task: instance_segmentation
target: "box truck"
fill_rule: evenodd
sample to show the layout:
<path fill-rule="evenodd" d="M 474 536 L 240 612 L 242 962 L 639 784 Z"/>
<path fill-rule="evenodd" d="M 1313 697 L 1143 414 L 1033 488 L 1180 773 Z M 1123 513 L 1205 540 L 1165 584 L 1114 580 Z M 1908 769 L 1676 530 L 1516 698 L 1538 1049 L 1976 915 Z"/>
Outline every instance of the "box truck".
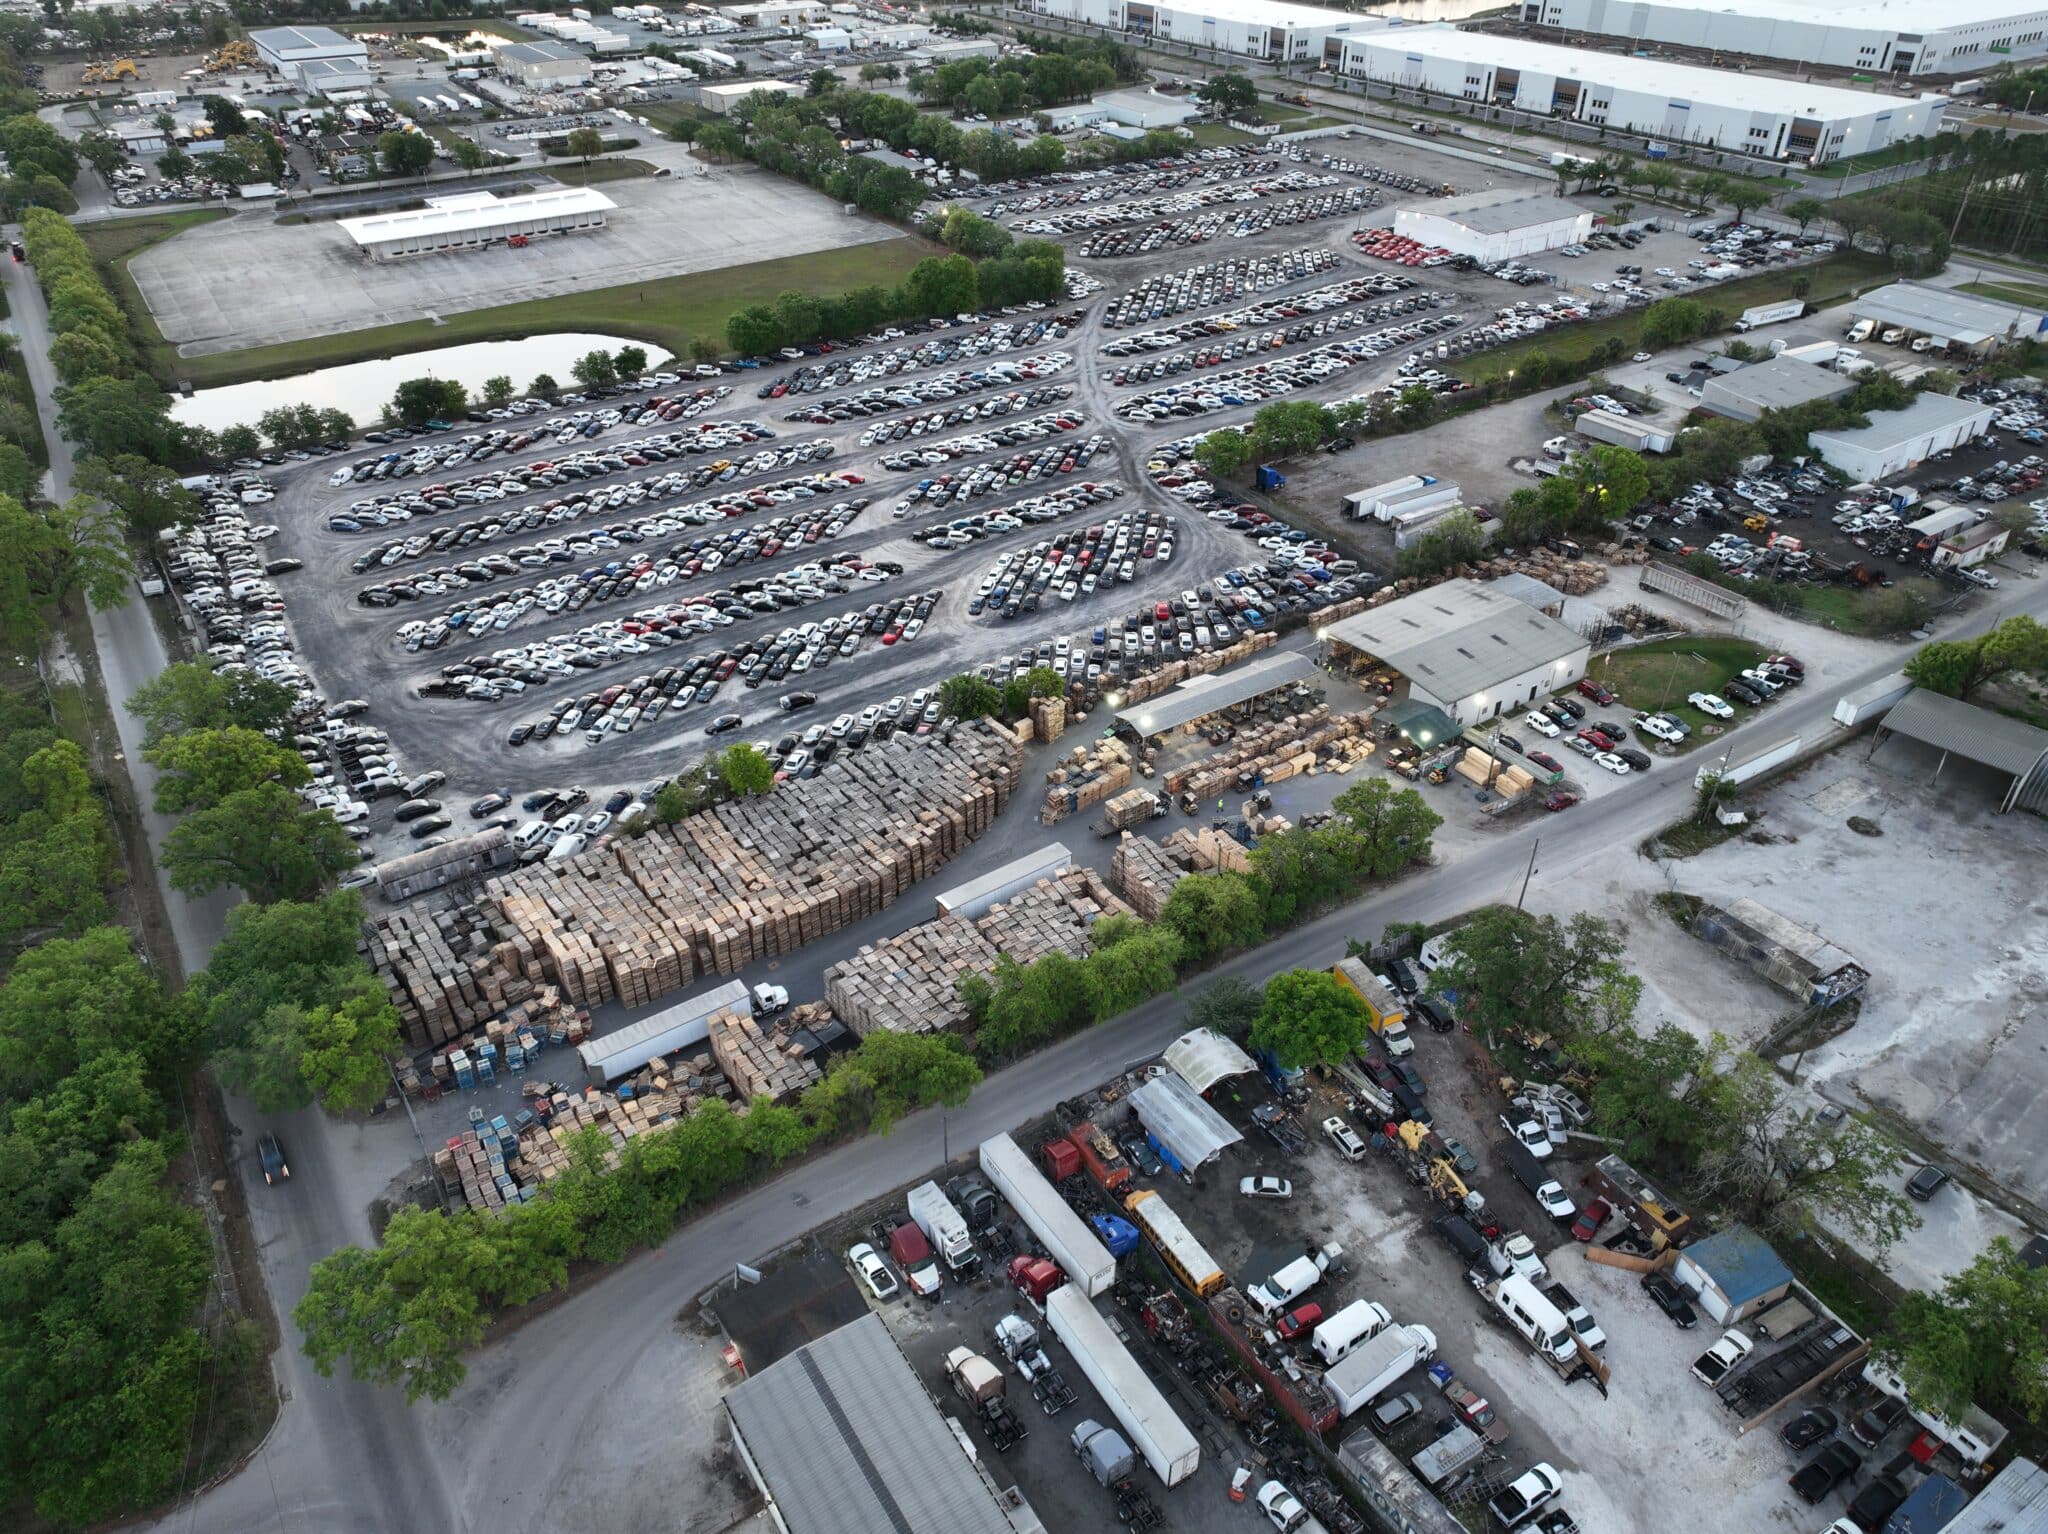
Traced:
<path fill-rule="evenodd" d="M 1115 1265 L 1112 1256 L 1006 1133 L 983 1142 L 979 1148 L 979 1169 L 1008 1201 L 1072 1281 L 1091 1297 L 1105 1292 L 1115 1280 Z"/>
<path fill-rule="evenodd" d="M 1414 1046 L 1406 1025 L 1406 1008 L 1394 988 L 1371 971 L 1360 958 L 1348 957 L 1339 961 L 1332 971 L 1339 982 L 1360 997 L 1367 1009 L 1371 1026 L 1390 1056 L 1404 1056 L 1412 1053 Z"/>
<path fill-rule="evenodd" d="M 1199 1444 L 1145 1372 L 1100 1316 L 1090 1299 L 1072 1283 L 1053 1290 L 1045 1300 L 1047 1321 L 1105 1402 L 1138 1453 L 1168 1487 L 1176 1485 L 1193 1475 L 1200 1463 Z"/>
<path fill-rule="evenodd" d="M 1324 1385 L 1332 1393 L 1345 1417 L 1363 1408 L 1414 1369 L 1434 1359 L 1438 1347 L 1434 1332 L 1420 1325 L 1395 1325 L 1382 1331 L 1330 1368 L 1324 1376 Z"/>
<path fill-rule="evenodd" d="M 960 1278 L 971 1278 L 979 1271 L 980 1263 L 967 1223 L 934 1181 L 929 1180 L 910 1190 L 907 1200 L 909 1215 L 937 1252 L 947 1271 Z"/>

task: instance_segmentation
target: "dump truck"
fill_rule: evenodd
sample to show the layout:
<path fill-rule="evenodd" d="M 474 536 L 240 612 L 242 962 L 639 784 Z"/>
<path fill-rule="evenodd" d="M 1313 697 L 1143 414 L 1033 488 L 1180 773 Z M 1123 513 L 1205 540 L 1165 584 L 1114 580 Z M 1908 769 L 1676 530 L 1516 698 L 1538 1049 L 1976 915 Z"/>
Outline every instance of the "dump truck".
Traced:
<path fill-rule="evenodd" d="M 1078 1287 L 1090 1298 L 1105 1292 L 1115 1280 L 1115 1262 L 1081 1219 L 1042 1175 L 1008 1134 L 985 1140 L 979 1147 L 979 1169 L 1010 1203 L 1034 1235 Z"/>
<path fill-rule="evenodd" d="M 1370 1403 L 1410 1371 L 1434 1358 L 1438 1342 L 1432 1330 L 1419 1325 L 1394 1325 L 1376 1335 L 1327 1370 L 1323 1383 L 1334 1397 L 1341 1413 L 1347 1417 Z"/>
<path fill-rule="evenodd" d="M 912 1219 L 937 1252 L 948 1272 L 959 1278 L 970 1278 L 977 1274 L 981 1264 L 967 1223 L 934 1181 L 929 1180 L 912 1189 L 908 1195 L 907 1206 Z"/>
<path fill-rule="evenodd" d="M 1371 1026 L 1389 1055 L 1403 1056 L 1413 1053 L 1414 1046 L 1407 1027 L 1405 1005 L 1394 989 L 1371 971 L 1360 958 L 1347 957 L 1334 966 L 1332 972 L 1340 983 L 1355 993 L 1365 1003 Z"/>
<path fill-rule="evenodd" d="M 1114 796 L 1105 802 L 1103 818 L 1094 823 L 1095 834 L 1105 837 L 1117 835 L 1126 829 L 1149 819 L 1163 817 L 1167 812 L 1167 803 L 1150 789 L 1134 788 Z"/>
<path fill-rule="evenodd" d="M 1167 1487 L 1175 1486 L 1196 1473 L 1201 1453 L 1196 1439 L 1078 1286 L 1071 1284 L 1053 1290 L 1045 1302 L 1047 1322 L 1107 1405 L 1142 1458 Z"/>

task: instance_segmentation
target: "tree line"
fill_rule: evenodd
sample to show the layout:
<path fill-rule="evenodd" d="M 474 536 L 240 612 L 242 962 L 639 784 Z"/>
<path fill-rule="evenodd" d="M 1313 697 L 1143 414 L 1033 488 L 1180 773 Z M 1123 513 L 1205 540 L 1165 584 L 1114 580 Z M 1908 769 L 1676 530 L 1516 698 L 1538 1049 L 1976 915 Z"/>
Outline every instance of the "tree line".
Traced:
<path fill-rule="evenodd" d="M 1131 50 L 1107 41 L 1063 40 L 1029 57 L 967 58 L 917 72 L 910 78 L 910 89 L 920 100 L 990 117 L 1089 99 L 1115 85 L 1120 77 L 1115 58 L 1129 55 Z"/>

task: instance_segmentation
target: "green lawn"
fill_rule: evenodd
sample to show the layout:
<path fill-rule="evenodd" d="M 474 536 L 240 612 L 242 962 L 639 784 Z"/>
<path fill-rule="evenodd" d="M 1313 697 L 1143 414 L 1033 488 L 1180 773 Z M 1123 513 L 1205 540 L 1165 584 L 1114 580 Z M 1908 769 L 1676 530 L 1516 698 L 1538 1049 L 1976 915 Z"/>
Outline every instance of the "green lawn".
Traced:
<path fill-rule="evenodd" d="M 1982 282 L 1961 285 L 1960 291 L 1982 295 L 2010 303 L 2034 306 L 2048 305 L 2048 286 L 2009 282 Z"/>
<path fill-rule="evenodd" d="M 1855 174 L 1915 162 L 1928 156 L 1941 147 L 1936 139 L 1914 139 L 1895 143 L 1870 153 L 1830 162 L 1811 168 L 1810 174 L 1833 179 L 1842 179 Z"/>
<path fill-rule="evenodd" d="M 1685 702 L 1692 692 L 1718 693 L 1725 683 L 1764 657 L 1767 651 L 1752 642 L 1736 638 L 1703 636 L 1651 643 L 1611 652 L 1596 659 L 1587 675 L 1616 692 L 1630 711 L 1663 711 L 1690 725 L 1694 733 L 1676 748 L 1682 752 L 1698 747 L 1723 731 L 1731 721 L 1717 721 Z M 1737 702 L 1738 720 L 1747 711 Z"/>
<path fill-rule="evenodd" d="M 584 186 L 624 179 L 644 178 L 652 175 L 655 168 L 651 163 L 633 158 L 601 158 L 585 164 L 574 160 L 557 160 L 544 162 L 546 173 L 567 186 Z"/>
<path fill-rule="evenodd" d="M 1193 125 L 1189 129 L 1194 142 L 1201 147 L 1228 147 L 1252 141 L 1255 136 L 1242 130 L 1236 129 L 1219 122 L 1205 122 Z"/>
<path fill-rule="evenodd" d="M 739 309 L 791 290 L 831 296 L 867 284 L 897 285 L 917 262 L 942 250 L 938 246 L 910 236 L 748 265 L 653 279 L 570 295 L 449 315 L 440 323 L 413 321 L 208 356 L 182 357 L 164 342 L 125 269 L 125 257 L 180 230 L 162 226 L 209 215 L 178 214 L 163 219 L 106 221 L 81 230 L 129 311 L 152 372 L 169 387 L 181 378 L 200 388 L 284 376 L 311 369 L 453 345 L 563 331 L 582 331 L 627 336 L 682 354 L 697 337 L 723 338 L 727 318 Z"/>
<path fill-rule="evenodd" d="M 1860 252 L 1839 254 L 1815 265 L 1782 269 L 1739 280 L 1691 296 L 1732 319 L 1747 307 L 1793 296 L 1793 284 L 1803 277 L 1808 283 L 1805 299 L 1816 307 L 1845 298 L 1861 288 L 1892 277 L 1891 269 L 1876 256 Z M 1536 353 L 1551 358 L 1588 358 L 1609 336 L 1621 339 L 1624 357 L 1641 348 L 1642 309 L 1604 319 L 1571 326 L 1458 360 L 1459 372 L 1471 381 L 1508 374 Z"/>

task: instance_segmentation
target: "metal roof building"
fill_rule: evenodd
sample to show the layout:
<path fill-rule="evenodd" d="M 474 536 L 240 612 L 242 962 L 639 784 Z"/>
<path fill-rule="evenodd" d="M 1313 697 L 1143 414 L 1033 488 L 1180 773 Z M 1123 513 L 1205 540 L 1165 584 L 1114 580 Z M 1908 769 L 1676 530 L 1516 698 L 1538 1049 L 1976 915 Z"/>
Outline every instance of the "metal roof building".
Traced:
<path fill-rule="evenodd" d="M 1027 0 L 1026 8 L 1042 15 L 1133 34 L 1275 61 L 1299 62 L 1323 59 L 1334 38 L 1347 34 L 1383 29 L 1394 23 L 1382 18 L 1278 0 Z"/>
<path fill-rule="evenodd" d="M 512 865 L 518 861 L 518 851 L 504 827 L 493 827 L 470 835 L 454 837 L 442 845 L 379 863 L 375 870 L 380 896 L 395 904 L 456 881 Z"/>
<path fill-rule="evenodd" d="M 1279 690 L 1314 682 L 1319 674 L 1314 664 L 1298 652 L 1264 655 L 1230 671 L 1190 677 L 1172 691 L 1119 711 L 1115 716 L 1117 727 L 1140 737 L 1164 735 L 1213 714 Z"/>
<path fill-rule="evenodd" d="M 496 51 L 495 61 L 501 73 L 531 88 L 587 84 L 594 77 L 591 57 L 562 43 L 542 41 L 504 45 Z"/>
<path fill-rule="evenodd" d="M 1935 454 L 1982 436 L 1996 417 L 1998 407 L 1932 392 L 1918 394 L 1903 410 L 1874 412 L 1867 427 L 1818 430 L 1809 433 L 1809 445 L 1829 464 L 1856 482 L 1876 483 L 1909 470 Z"/>
<path fill-rule="evenodd" d="M 730 1391 L 723 1399 L 739 1453 L 777 1526 L 794 1534 L 902 1534 L 943 1530 L 950 1534 L 1016 1534 L 996 1490 L 958 1440 L 879 1316 L 870 1314 L 801 1347 Z"/>
<path fill-rule="evenodd" d="M 428 198 L 426 208 L 338 220 L 340 226 L 371 260 L 381 262 L 415 254 L 482 248 L 514 236 L 531 237 L 602 227 L 615 204 L 602 193 L 588 187 L 567 187 L 506 198 L 484 192 Z"/>
<path fill-rule="evenodd" d="M 1554 196 L 1508 189 L 1478 192 L 1395 209 L 1394 229 L 1398 234 L 1482 261 L 1500 261 L 1581 242 L 1591 236 L 1594 215 L 1588 210 Z"/>
<path fill-rule="evenodd" d="M 1148 1080 L 1130 1094 L 1129 1102 L 1147 1131 L 1179 1164 L 1177 1169 L 1191 1171 L 1218 1157 L 1225 1147 L 1242 1142 L 1242 1135 L 1181 1076 L 1168 1071 Z"/>
<path fill-rule="evenodd" d="M 1830 1006 L 1860 992 L 1869 976 L 1851 955 L 1825 939 L 1821 934 L 1746 896 L 1723 908 L 1709 903 L 1701 905 L 1693 935 L 1730 953 L 1804 1005 Z"/>
<path fill-rule="evenodd" d="M 1795 359 L 1777 358 L 1709 379 L 1702 388 L 1701 408 L 1737 421 L 1754 422 L 1766 410 L 1782 410 L 1817 400 L 1842 398 L 1855 389 L 1855 379 Z"/>
<path fill-rule="evenodd" d="M 1233 1041 L 1211 1029 L 1198 1027 L 1176 1039 L 1163 1053 L 1164 1063 L 1187 1081 L 1197 1093 L 1206 1095 L 1217 1083 L 1235 1075 L 1254 1073 L 1257 1068 L 1253 1060 Z"/>
<path fill-rule="evenodd" d="M 2000 813 L 2016 807 L 2048 813 L 2048 732 L 1977 706 L 1917 687 L 1891 709 L 1880 725 L 1882 734 L 1898 734 L 1937 748 L 1943 757 L 1936 776 L 1951 753 L 2010 776 L 2011 782 L 1999 806 Z"/>
<path fill-rule="evenodd" d="M 2030 1460 L 2015 1457 L 1943 1530 L 1941 1534 L 2048 1534 L 2048 1471 Z"/>
<path fill-rule="evenodd" d="M 1903 281 L 1872 290 L 1848 304 L 1848 312 L 1858 320 L 1868 319 L 1881 328 L 1898 327 L 1915 336 L 1927 336 L 1948 345 L 1987 350 L 2033 336 L 2048 327 L 2048 313 L 1953 289 Z"/>
<path fill-rule="evenodd" d="M 367 58 L 367 45 L 362 41 L 325 26 L 281 26 L 255 29 L 248 33 L 248 39 L 265 63 L 282 71 L 286 65 L 317 58 Z"/>
<path fill-rule="evenodd" d="M 1570 685 L 1585 673 L 1591 640 L 1504 590 L 1463 579 L 1449 581 L 1338 622 L 1325 631 L 1330 640 L 1374 657 L 1406 677 L 1412 698 L 1435 705 L 1461 727 L 1525 706 L 1542 695 Z"/>
<path fill-rule="evenodd" d="M 1695 1292 L 1715 1322 L 1724 1326 L 1741 1320 L 1781 1298 L 1791 1287 L 1795 1276 L 1767 1241 L 1746 1226 L 1737 1225 L 1696 1242 L 1681 1251 L 1674 1277 Z"/>

